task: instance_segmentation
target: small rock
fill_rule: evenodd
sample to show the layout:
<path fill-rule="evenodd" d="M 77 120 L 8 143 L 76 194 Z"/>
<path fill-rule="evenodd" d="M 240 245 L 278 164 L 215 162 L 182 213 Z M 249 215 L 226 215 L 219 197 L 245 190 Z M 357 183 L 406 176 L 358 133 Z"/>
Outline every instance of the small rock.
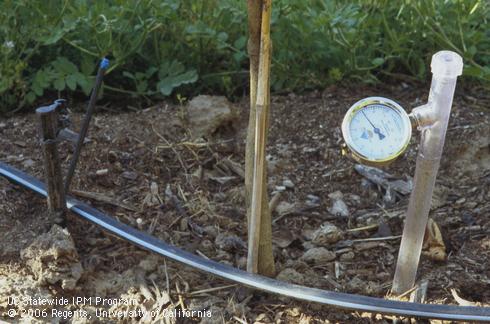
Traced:
<path fill-rule="evenodd" d="M 97 176 L 104 176 L 108 174 L 109 172 L 109 170 L 107 169 L 99 169 L 101 170 L 97 170 L 96 173 Z"/>
<path fill-rule="evenodd" d="M 334 192 L 329 194 L 328 197 L 332 199 L 333 200 L 341 200 L 343 197 L 343 193 L 340 191 L 336 191 Z"/>
<path fill-rule="evenodd" d="M 301 258 L 301 260 L 305 261 L 305 262 L 318 264 L 333 261 L 336 257 L 335 253 L 326 249 L 327 248 L 321 247 L 317 247 L 315 248 L 309 249 Z"/>
<path fill-rule="evenodd" d="M 0 129 L 5 128 L 7 126 L 6 123 L 0 123 Z"/>
<path fill-rule="evenodd" d="M 304 276 L 302 274 L 291 268 L 287 268 L 283 270 L 277 275 L 276 279 L 297 284 L 302 285 L 304 284 L 305 280 Z"/>
<path fill-rule="evenodd" d="M 12 299 L 21 300 L 47 300 L 45 301 L 53 300 L 54 297 L 47 288 L 39 285 L 30 275 L 26 276 L 15 271 L 7 275 L 3 274 L 0 277 L 0 307 L 4 310 L 7 308 L 8 302 L 12 302 Z M 34 321 L 26 318 L 28 313 L 36 309 L 50 308 L 49 305 L 25 304 L 23 302 L 19 302 L 9 308 L 15 309 L 19 311 L 23 311 L 23 320 L 18 322 L 27 323 L 33 323 Z"/>
<path fill-rule="evenodd" d="M 215 243 L 219 249 L 230 252 L 235 251 L 238 249 L 242 248 L 246 248 L 246 245 L 242 239 L 235 235 L 227 235 L 223 233 L 221 233 L 215 238 Z"/>
<path fill-rule="evenodd" d="M 125 171 L 122 173 L 122 177 L 129 180 L 136 180 L 138 176 L 139 175 L 135 172 L 129 171 Z"/>
<path fill-rule="evenodd" d="M 188 217 L 185 217 L 180 220 L 180 224 L 179 225 L 180 231 L 184 231 L 183 232 L 188 230 L 189 223 L 188 222 Z"/>
<path fill-rule="evenodd" d="M 286 186 L 275 186 L 275 191 L 280 192 L 282 192 L 286 190 Z"/>
<path fill-rule="evenodd" d="M 282 201 L 276 206 L 275 211 L 280 215 L 282 215 L 292 211 L 293 209 L 294 211 L 295 206 L 294 204 L 286 202 L 287 201 Z"/>
<path fill-rule="evenodd" d="M 204 233 L 212 238 L 216 238 L 217 234 L 218 236 L 218 231 L 216 227 L 212 225 L 209 225 L 204 227 Z"/>
<path fill-rule="evenodd" d="M 383 201 L 384 201 L 387 207 L 391 207 L 395 204 L 396 200 L 396 192 L 390 187 L 388 187 L 383 197 Z"/>
<path fill-rule="evenodd" d="M 343 234 L 341 230 L 333 224 L 327 222 L 322 224 L 320 228 L 316 230 L 313 234 L 312 242 L 317 245 L 325 245 L 332 244 L 337 242 L 343 238 Z"/>
<path fill-rule="evenodd" d="M 431 210 L 434 210 L 443 206 L 446 205 L 449 194 L 449 188 L 446 187 L 441 185 L 436 185 L 434 189 L 433 194 L 431 201 Z"/>
<path fill-rule="evenodd" d="M 314 153 L 318 151 L 318 148 L 316 148 L 304 147 L 302 150 L 303 153 Z"/>
<path fill-rule="evenodd" d="M 350 261 L 354 259 L 355 255 L 352 251 L 345 253 L 340 256 L 340 260 L 341 262 Z"/>
<path fill-rule="evenodd" d="M 386 237 L 391 236 L 393 235 L 390 226 L 385 222 L 380 222 L 378 226 L 378 228 L 377 233 L 373 236 L 378 237 Z"/>
<path fill-rule="evenodd" d="M 291 180 L 287 179 L 286 179 L 284 180 L 283 181 L 283 186 L 290 189 L 293 189 L 295 185 L 294 184 Z"/>
<path fill-rule="evenodd" d="M 228 261 L 232 260 L 232 255 L 229 253 L 222 250 L 218 250 L 214 258 L 219 261 L 224 261 L 224 260 Z M 204 248 L 205 251 L 208 249 Z M 203 244 L 204 242 L 200 243 Z M 211 243 L 210 241 L 209 243 Z M 211 247 L 210 245 L 209 247 Z"/>
<path fill-rule="evenodd" d="M 327 196 L 333 200 L 333 204 L 332 205 L 328 210 L 332 215 L 344 217 L 348 217 L 350 214 L 347 206 L 343 200 L 343 193 L 339 191 L 335 191 Z"/>
<path fill-rule="evenodd" d="M 357 205 L 361 203 L 361 197 L 359 195 L 351 194 L 349 196 L 352 201 L 356 204 L 357 204 Z"/>
<path fill-rule="evenodd" d="M 40 284 L 55 284 L 60 282 L 62 289 L 66 289 L 71 290 L 75 288 L 77 282 L 81 277 L 83 270 L 78 254 L 75 248 L 73 240 L 68 230 L 64 229 L 57 225 L 54 225 L 49 232 L 41 235 L 35 239 L 33 243 L 21 251 L 21 257 L 25 262 L 37 279 Z"/>
<path fill-rule="evenodd" d="M 314 234 L 316 230 L 308 228 L 303 228 L 302 232 L 301 233 L 304 239 L 310 241 L 314 238 Z"/>
<path fill-rule="evenodd" d="M 312 243 L 313 242 L 308 241 L 306 241 L 302 243 L 302 245 L 304 249 L 304 250 L 308 250 L 316 247 L 317 246 Z"/>
<path fill-rule="evenodd" d="M 247 258 L 243 256 L 241 257 L 239 257 L 236 261 L 236 267 L 239 269 L 245 269 L 247 264 Z"/>
<path fill-rule="evenodd" d="M 210 251 L 214 249 L 214 244 L 209 240 L 205 239 L 201 241 L 200 246 L 205 251 Z M 222 251 L 218 251 L 220 252 L 227 253 L 223 251 Z"/>
<path fill-rule="evenodd" d="M 18 140 L 19 141 L 13 141 L 13 145 L 14 144 L 20 147 L 25 148 L 27 146 L 26 142 Z"/>
<path fill-rule="evenodd" d="M 35 164 L 35 163 L 32 159 L 28 159 L 24 161 L 23 162 L 22 164 L 24 168 L 30 168 L 34 166 Z"/>
<path fill-rule="evenodd" d="M 201 95 L 192 99 L 188 104 L 186 108 L 190 129 L 194 138 L 198 138 L 212 135 L 219 127 L 234 121 L 236 117 L 235 109 L 231 103 L 223 96 L 213 96 Z"/>
<path fill-rule="evenodd" d="M 336 216 L 347 217 L 350 215 L 348 208 L 344 201 L 340 199 L 336 199 L 338 200 L 334 200 L 333 204 L 331 208 L 328 208 L 329 213 Z"/>
<path fill-rule="evenodd" d="M 281 248 L 285 248 L 292 244 L 292 242 L 296 240 L 297 236 L 293 233 L 292 233 L 288 230 L 283 230 L 272 236 L 274 245 L 276 245 Z"/>
<path fill-rule="evenodd" d="M 459 199 L 455 202 L 456 205 L 460 205 L 466 202 L 466 198 L 463 197 Z"/>
<path fill-rule="evenodd" d="M 320 198 L 318 196 L 310 194 L 308 194 L 307 197 L 307 199 L 312 201 L 313 202 L 318 203 L 320 202 Z"/>
<path fill-rule="evenodd" d="M 308 194 L 307 197 L 307 199 L 305 203 L 308 207 L 318 207 L 320 204 L 320 198 L 317 196 L 310 194 Z"/>
<path fill-rule="evenodd" d="M 346 289 L 347 291 L 352 293 L 356 293 L 360 292 L 364 290 L 366 284 L 365 283 L 362 279 L 357 276 L 356 276 L 350 280 L 346 285 Z"/>
<path fill-rule="evenodd" d="M 149 255 L 149 256 L 145 258 L 139 262 L 139 266 L 147 273 L 149 273 L 156 270 L 161 260 L 155 255 Z"/>
<path fill-rule="evenodd" d="M 113 170 L 118 173 L 124 172 L 123 171 L 124 169 L 121 163 L 122 162 L 116 161 L 114 164 Z"/>
<path fill-rule="evenodd" d="M 143 227 L 144 223 L 142 218 L 137 218 L 136 220 L 136 224 L 138 228 L 138 229 L 143 230 Z"/>

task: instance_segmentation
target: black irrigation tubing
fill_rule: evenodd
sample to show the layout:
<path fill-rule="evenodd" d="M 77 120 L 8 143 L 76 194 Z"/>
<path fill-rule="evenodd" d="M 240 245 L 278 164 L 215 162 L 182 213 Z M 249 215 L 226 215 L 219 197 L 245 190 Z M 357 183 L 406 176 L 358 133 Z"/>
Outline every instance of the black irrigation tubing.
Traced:
<path fill-rule="evenodd" d="M 243 271 L 233 267 L 200 257 L 168 244 L 157 238 L 124 224 L 96 209 L 67 195 L 67 207 L 75 214 L 101 227 L 105 230 L 113 234 L 143 248 L 200 270 L 253 288 L 302 300 L 348 309 L 401 316 L 467 321 L 479 321 L 490 322 L 490 307 L 479 307 L 427 304 L 404 302 L 317 289 L 288 283 Z M 43 196 L 47 195 L 44 183 L 37 179 L 0 161 L 0 175 Z"/>

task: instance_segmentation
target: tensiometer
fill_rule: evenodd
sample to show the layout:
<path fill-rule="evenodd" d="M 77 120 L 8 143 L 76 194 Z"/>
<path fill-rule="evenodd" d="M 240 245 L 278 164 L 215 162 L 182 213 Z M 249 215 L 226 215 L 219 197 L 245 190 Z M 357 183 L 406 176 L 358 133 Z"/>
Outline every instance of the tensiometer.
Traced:
<path fill-rule="evenodd" d="M 342 127 L 342 133 L 347 147 L 352 157 L 361 163 L 373 165 L 382 165 L 391 163 L 406 150 L 410 141 L 412 128 L 409 116 L 401 106 L 395 102 L 389 99 L 381 97 L 368 97 L 357 102 L 348 110 L 343 120 Z"/>

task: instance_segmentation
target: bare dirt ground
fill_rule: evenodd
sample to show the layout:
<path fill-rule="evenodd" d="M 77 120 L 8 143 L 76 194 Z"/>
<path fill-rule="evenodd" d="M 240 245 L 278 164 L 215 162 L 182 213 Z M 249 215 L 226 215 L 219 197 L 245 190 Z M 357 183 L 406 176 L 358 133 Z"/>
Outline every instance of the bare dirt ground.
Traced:
<path fill-rule="evenodd" d="M 269 193 L 282 192 L 273 214 L 274 252 L 280 279 L 325 289 L 383 297 L 390 290 L 408 196 L 398 193 L 390 199 L 384 189 L 368 181 L 354 169 L 354 164 L 341 155 L 340 125 L 345 111 L 356 101 L 371 94 L 394 98 L 408 110 L 425 102 L 428 90 L 405 86 L 389 88 L 359 87 L 350 89 L 330 88 L 322 92 L 273 97 L 268 153 L 269 165 Z M 163 103 L 138 112 L 116 113 L 101 109 L 94 117 L 72 186 L 77 196 L 120 220 L 191 252 L 244 269 L 246 260 L 246 220 L 242 176 L 248 99 L 236 104 L 238 115 L 235 120 L 219 127 L 213 134 L 195 140 L 184 106 Z M 51 230 L 44 199 L 0 178 L 0 314 L 4 314 L 8 297 L 41 296 L 45 298 L 92 296 L 138 300 L 136 305 L 103 305 L 104 310 L 138 309 L 155 310 L 161 317 L 163 310 L 211 310 L 211 319 L 181 318 L 176 322 L 277 323 L 357 322 L 391 322 L 391 317 L 340 310 L 249 290 L 151 254 L 103 232 L 94 226 L 70 214 L 68 229 L 77 250 L 71 248 L 70 235 L 58 231 L 57 238 L 69 246 L 60 257 L 57 251 L 45 258 L 36 256 L 36 246 L 48 238 L 39 236 Z M 447 255 L 444 261 L 435 261 L 427 248 L 421 260 L 418 279 L 429 283 L 426 303 L 458 304 L 450 291 L 454 288 L 461 298 L 477 304 L 489 304 L 490 298 L 490 100 L 483 91 L 459 91 L 456 96 L 430 216 L 441 231 Z M 37 138 L 35 114 L 0 119 L 0 160 L 42 179 L 42 156 Z M 417 133 L 404 156 L 386 169 L 395 178 L 409 182 L 414 173 L 418 139 Z M 60 322 L 84 323 L 117 321 L 96 316 L 96 306 L 70 305 L 59 309 L 84 311 L 94 316 L 89 320 L 80 315 L 70 316 Z M 65 170 L 73 149 L 71 143 L 63 142 L 60 149 Z M 58 321 L 44 316 L 24 316 L 24 322 Z M 63 269 L 34 270 L 54 259 Z M 337 237 L 333 239 L 318 239 L 318 233 L 328 227 Z M 56 279 L 66 274 L 77 283 L 73 288 Z M 124 322 L 152 322 L 149 318 L 132 317 Z M 104 197 L 112 203 L 86 197 L 87 192 Z M 319 256 L 309 251 L 320 246 L 328 250 Z M 72 117 L 77 130 L 82 115 L 74 113 Z M 14 320 L 4 315 L 3 320 L 21 322 L 19 315 Z M 83 270 L 79 279 L 76 270 L 79 263 Z M 364 239 L 379 237 L 375 242 Z"/>

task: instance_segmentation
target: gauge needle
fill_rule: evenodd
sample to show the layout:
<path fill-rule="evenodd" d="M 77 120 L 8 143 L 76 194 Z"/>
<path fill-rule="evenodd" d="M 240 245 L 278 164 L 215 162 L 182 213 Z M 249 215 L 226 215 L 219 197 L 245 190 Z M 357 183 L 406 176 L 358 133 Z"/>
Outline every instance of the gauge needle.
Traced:
<path fill-rule="evenodd" d="M 380 140 L 384 139 L 385 137 L 386 136 L 382 134 L 379 128 L 375 127 L 373 123 L 372 123 L 364 112 L 363 110 L 362 112 L 364 116 L 368 121 L 371 125 L 373 127 L 374 133 L 378 135 Z"/>

